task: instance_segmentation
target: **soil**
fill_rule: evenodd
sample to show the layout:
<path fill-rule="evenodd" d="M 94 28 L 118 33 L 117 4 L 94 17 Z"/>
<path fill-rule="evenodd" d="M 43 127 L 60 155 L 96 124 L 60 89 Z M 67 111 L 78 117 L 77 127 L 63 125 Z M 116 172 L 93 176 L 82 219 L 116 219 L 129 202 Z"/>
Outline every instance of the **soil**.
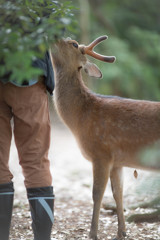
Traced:
<path fill-rule="evenodd" d="M 91 163 L 85 160 L 81 154 L 73 136 L 70 131 L 63 126 L 63 125 L 56 121 L 52 127 L 52 141 L 49 155 L 51 163 L 51 170 L 53 177 L 53 183 L 56 197 L 55 204 L 55 220 L 52 232 L 52 236 L 53 240 L 81 240 L 88 239 L 92 212 L 92 170 Z M 14 139 L 11 148 L 10 166 L 14 176 L 15 196 L 10 239 L 13 240 L 33 240 L 33 236 L 31 226 L 31 218 L 24 185 L 22 173 L 18 163 L 18 157 L 15 148 Z M 143 213 L 153 211 L 153 209 L 143 209 L 137 208 L 134 210 L 129 209 L 131 206 L 154 198 L 158 194 L 159 188 L 153 188 L 152 181 L 160 177 L 159 174 L 155 174 L 142 171 L 138 171 L 138 178 L 134 179 L 134 169 L 124 169 L 124 192 L 125 214 L 126 218 L 135 213 Z M 160 222 L 152 223 L 140 223 L 138 224 L 126 222 L 127 235 L 126 239 L 131 240 L 160 240 Z M 105 240 L 113 239 L 116 235 L 117 227 L 117 217 L 112 210 L 105 210 L 102 205 L 100 215 L 98 237 L 98 239 Z M 103 203 L 114 203 L 111 192 L 110 182 L 109 182 L 104 196 Z M 145 187 L 151 184 L 151 187 L 147 188 Z"/>

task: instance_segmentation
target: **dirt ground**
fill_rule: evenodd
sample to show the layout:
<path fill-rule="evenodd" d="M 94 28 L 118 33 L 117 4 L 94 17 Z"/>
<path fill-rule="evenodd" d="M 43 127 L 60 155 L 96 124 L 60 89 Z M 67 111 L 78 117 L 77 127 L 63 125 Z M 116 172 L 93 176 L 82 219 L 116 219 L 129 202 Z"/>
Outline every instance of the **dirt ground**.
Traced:
<path fill-rule="evenodd" d="M 57 123 L 57 119 L 52 128 L 52 140 L 50 152 L 49 154 L 51 162 L 51 170 L 53 177 L 53 183 L 55 190 L 56 199 L 55 204 L 55 221 L 52 232 L 52 236 L 53 240 L 81 240 L 88 239 L 92 210 L 92 168 L 90 163 L 83 158 L 73 137 L 69 130 L 59 123 Z M 23 178 L 20 166 L 19 168 L 17 154 L 13 141 L 11 146 L 10 165 L 14 175 L 15 195 L 14 205 L 10 240 L 33 240 L 29 208 L 23 183 Z M 150 209 L 145 210 L 138 208 L 135 210 L 130 210 L 130 206 L 152 199 L 156 194 L 156 188 L 152 188 L 152 179 L 158 178 L 159 174 L 138 171 L 138 179 L 135 179 L 133 175 L 133 170 L 129 169 L 124 169 L 124 192 L 125 214 L 126 218 L 133 213 L 146 212 L 154 211 Z M 160 240 L 160 223 L 144 223 L 138 224 L 126 222 L 127 234 L 126 240 Z M 99 239 L 104 240 L 112 239 L 116 236 L 117 224 L 117 217 L 109 210 L 105 210 L 102 206 L 100 214 L 99 230 L 98 235 Z M 104 196 L 103 203 L 114 203 L 111 193 L 110 182 L 109 182 Z M 150 189 L 145 187 L 151 185 Z"/>

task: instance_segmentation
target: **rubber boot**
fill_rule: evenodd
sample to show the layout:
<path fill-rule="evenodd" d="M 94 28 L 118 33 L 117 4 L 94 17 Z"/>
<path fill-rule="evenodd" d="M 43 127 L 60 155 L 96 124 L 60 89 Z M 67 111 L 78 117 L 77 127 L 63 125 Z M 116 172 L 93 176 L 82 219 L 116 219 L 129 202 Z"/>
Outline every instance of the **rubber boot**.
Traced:
<path fill-rule="evenodd" d="M 11 181 L 10 183 L 2 184 L 0 184 L 0 239 L 4 240 L 8 240 L 9 238 L 9 234 L 11 221 L 13 205 L 14 191 L 13 184 Z"/>
<path fill-rule="evenodd" d="M 54 200 L 53 187 L 49 186 L 50 187 L 32 188 L 28 188 L 27 191 L 28 198 L 30 205 L 31 214 L 32 218 L 32 227 L 34 235 L 34 240 L 50 240 L 52 227 L 54 220 Z"/>

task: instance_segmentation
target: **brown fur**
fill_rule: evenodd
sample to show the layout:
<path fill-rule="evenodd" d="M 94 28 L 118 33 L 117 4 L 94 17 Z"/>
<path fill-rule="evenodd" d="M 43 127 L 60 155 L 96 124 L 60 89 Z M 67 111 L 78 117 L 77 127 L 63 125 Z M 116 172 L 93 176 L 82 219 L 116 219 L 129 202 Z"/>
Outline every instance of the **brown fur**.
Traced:
<path fill-rule="evenodd" d="M 151 164 L 147 166 L 142 165 L 138 156 L 141 150 L 147 146 L 152 144 L 160 139 L 160 103 L 156 102 L 135 100 L 116 97 L 106 97 L 94 94 L 84 85 L 81 74 L 82 67 L 91 75 L 98 75 L 99 70 L 96 66 L 89 63 L 85 56 L 81 50 L 81 46 L 75 48 L 72 43 L 76 41 L 68 40 L 63 40 L 51 48 L 51 53 L 53 65 L 55 72 L 55 79 L 56 83 L 55 92 L 55 103 L 59 114 L 67 126 L 71 129 L 77 140 L 82 152 L 85 157 L 92 162 L 94 183 L 93 184 L 93 198 L 94 204 L 92 222 L 90 234 L 90 238 L 96 240 L 97 236 L 98 222 L 100 207 L 103 196 L 108 179 L 110 177 L 114 197 L 117 205 L 118 223 L 118 228 L 117 239 L 122 239 L 125 235 L 125 225 L 123 213 L 123 205 L 122 194 L 123 190 L 122 179 L 122 166 L 146 169 L 155 169 L 156 167 Z"/>

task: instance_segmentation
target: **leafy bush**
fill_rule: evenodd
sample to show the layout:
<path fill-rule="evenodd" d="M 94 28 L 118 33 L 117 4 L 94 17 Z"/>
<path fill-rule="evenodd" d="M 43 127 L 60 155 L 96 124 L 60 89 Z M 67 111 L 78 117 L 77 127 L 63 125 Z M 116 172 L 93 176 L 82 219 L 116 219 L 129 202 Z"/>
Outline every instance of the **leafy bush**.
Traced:
<path fill-rule="evenodd" d="M 44 53 L 48 47 L 48 44 L 55 41 L 55 36 L 63 37 L 65 31 L 70 32 L 74 32 L 75 23 L 73 20 L 73 8 L 70 2 L 66 1 L 38 0 L 11 0 L 13 1 L 5 0 L 1 0 L 0 7 L 0 40 L 1 44 L 0 47 L 0 74 L 1 78 L 4 74 L 12 73 L 10 76 L 11 79 L 17 79 L 19 82 L 25 79 L 29 79 L 36 75 L 40 73 L 40 70 L 32 67 L 32 62 L 35 57 L 43 57 Z"/>

